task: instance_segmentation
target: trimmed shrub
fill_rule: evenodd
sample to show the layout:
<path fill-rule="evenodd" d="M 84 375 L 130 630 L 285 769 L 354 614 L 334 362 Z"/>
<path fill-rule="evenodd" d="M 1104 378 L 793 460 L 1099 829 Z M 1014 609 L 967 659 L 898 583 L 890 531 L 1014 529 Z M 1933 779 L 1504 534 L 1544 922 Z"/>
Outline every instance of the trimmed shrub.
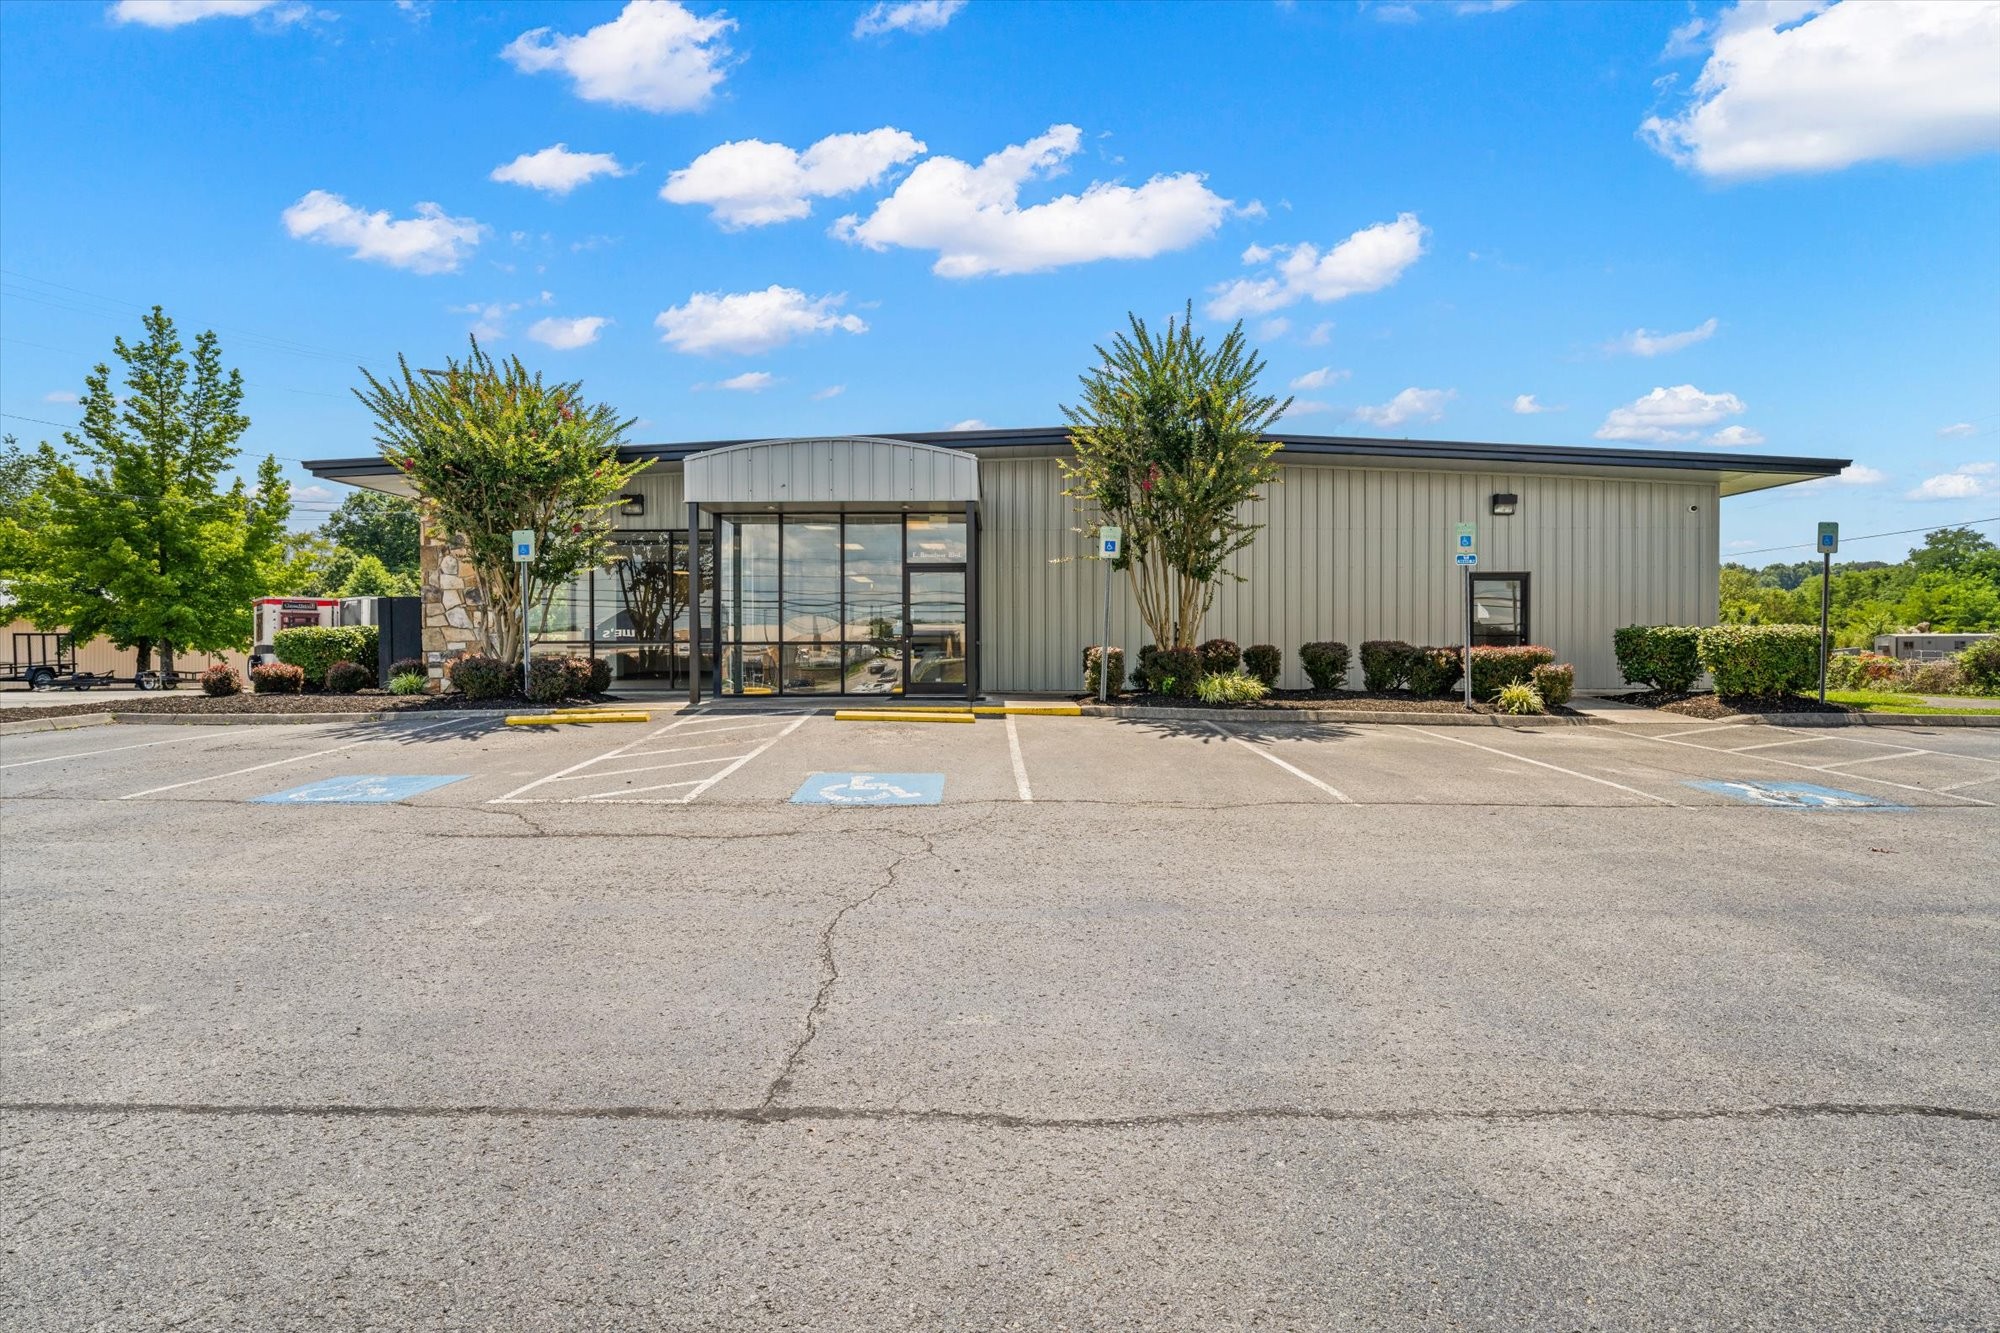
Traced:
<path fill-rule="evenodd" d="M 1084 649 L 1084 692 L 1094 697 L 1099 691 L 1099 662 L 1104 653 L 1103 646 L 1093 645 Z M 1112 694 L 1120 693 L 1123 689 L 1125 673 L 1124 654 L 1122 648 L 1112 646 L 1109 650 L 1110 676 L 1107 693 Z"/>
<path fill-rule="evenodd" d="M 1976 642 L 1960 652 L 1954 659 L 1966 685 L 1980 693 L 2000 693 L 2000 637 Z"/>
<path fill-rule="evenodd" d="M 1238 645 L 1233 641 L 1225 638 L 1217 637 L 1204 642 L 1197 647 L 1204 672 L 1217 675 L 1236 672 L 1242 661 L 1242 654 Z"/>
<path fill-rule="evenodd" d="M 1352 654 L 1346 644 L 1335 641 L 1316 641 L 1302 645 L 1299 651 L 1300 662 L 1315 690 L 1330 691 L 1344 688 Z"/>
<path fill-rule="evenodd" d="M 1498 710 L 1504 713 L 1518 715 L 1540 714 L 1546 711 L 1545 702 L 1541 694 L 1530 684 L 1515 682 L 1504 685 L 1499 691 L 1495 702 Z"/>
<path fill-rule="evenodd" d="M 1530 673 L 1530 682 L 1549 709 L 1558 709 L 1568 705 L 1574 693 L 1574 666 L 1567 664 L 1544 663 L 1536 665 Z"/>
<path fill-rule="evenodd" d="M 1914 692 L 1932 694 L 1948 694 L 1960 692 L 1970 688 L 1958 659 L 1945 660 L 1906 664 L 1901 682 L 1906 689 Z"/>
<path fill-rule="evenodd" d="M 1701 674 L 1702 666 L 1698 652 L 1699 628 L 1678 626 L 1628 626 L 1614 632 L 1614 652 L 1623 679 L 1629 684 L 1649 686 L 1660 691 L 1677 693 L 1686 692 Z"/>
<path fill-rule="evenodd" d="M 336 661 L 327 668 L 324 687 L 327 692 L 335 694 L 353 694 L 375 684 L 374 671 L 360 663 L 349 661 Z"/>
<path fill-rule="evenodd" d="M 556 703 L 566 698 L 581 697 L 588 692 L 591 670 L 590 659 L 563 655 L 536 656 L 531 663 L 527 693 L 530 699 L 539 703 Z"/>
<path fill-rule="evenodd" d="M 217 662 L 200 672 L 198 678 L 203 693 L 210 697 L 225 697 L 240 694 L 244 685 L 235 667 Z"/>
<path fill-rule="evenodd" d="M 1712 676 L 1718 696 L 1774 697 L 1808 692 L 1817 688 L 1820 634 L 1816 626 L 1780 625 L 1723 625 L 1699 630 L 1698 647 L 1700 662 Z"/>
<path fill-rule="evenodd" d="M 1377 641 L 1364 641 L 1359 648 L 1364 690 L 1373 693 L 1387 691 L 1400 687 L 1407 678 L 1410 657 L 1414 651 L 1412 646 L 1402 641 Z"/>
<path fill-rule="evenodd" d="M 280 661 L 300 667 L 304 671 L 306 682 L 315 688 L 325 686 L 328 671 L 335 662 L 376 662 L 378 651 L 378 629 L 374 626 L 308 626 L 278 630 L 273 636 L 273 650 Z"/>
<path fill-rule="evenodd" d="M 602 694 L 608 692 L 612 681 L 611 664 L 607 659 L 597 658 L 588 658 L 586 689 L 593 694 Z"/>
<path fill-rule="evenodd" d="M 1492 700 L 1505 685 L 1529 682 L 1535 666 L 1554 663 L 1555 655 L 1552 649 L 1536 645 L 1515 647 L 1474 647 L 1471 652 L 1472 693 L 1477 700 Z"/>
<path fill-rule="evenodd" d="M 300 693 L 304 687 L 305 673 L 300 667 L 286 663 L 266 663 L 252 668 L 250 674 L 255 692 L 261 694 Z"/>
<path fill-rule="evenodd" d="M 1845 690 L 1864 689 L 1887 690 L 1893 688 L 1904 673 L 1904 664 L 1892 657 L 1871 652 L 1835 654 L 1829 660 L 1827 668 L 1828 688 Z"/>
<path fill-rule="evenodd" d="M 1205 675 L 1199 680 L 1194 695 L 1203 702 L 1212 704 L 1253 702 L 1264 698 L 1268 690 L 1266 684 L 1254 676 L 1236 672 Z"/>
<path fill-rule="evenodd" d="M 1194 649 L 1155 649 L 1152 664 L 1147 671 L 1145 688 L 1154 693 L 1173 697 L 1188 698 L 1196 697 L 1197 688 L 1204 674 L 1199 652 Z"/>
<path fill-rule="evenodd" d="M 409 674 L 428 677 L 428 665 L 420 658 L 403 658 L 392 661 L 389 667 L 388 676 L 392 684 L 396 677 Z"/>
<path fill-rule="evenodd" d="M 1410 649 L 1405 661 L 1405 679 L 1409 690 L 1420 697 L 1439 698 L 1447 696 L 1455 689 L 1463 675 L 1463 654 L 1459 646 L 1427 646 Z"/>
<path fill-rule="evenodd" d="M 446 681 L 472 701 L 504 698 L 515 694 L 519 684 L 519 673 L 516 663 L 485 655 L 467 654 L 455 659 L 446 666 Z"/>
<path fill-rule="evenodd" d="M 1146 644 L 1141 647 L 1138 656 L 1136 669 L 1132 672 L 1132 680 L 1135 688 L 1142 691 L 1150 690 L 1150 672 L 1156 664 L 1160 650 L 1157 644 Z"/>
<path fill-rule="evenodd" d="M 392 694 L 400 696 L 412 696 L 424 693 L 428 683 L 426 675 L 414 672 L 405 672 L 391 677 L 388 688 Z"/>
<path fill-rule="evenodd" d="M 1275 687 L 1282 668 L 1282 652 L 1276 645 L 1258 644 L 1250 647 L 1244 651 L 1243 658 L 1247 672 L 1262 683 L 1267 689 Z"/>

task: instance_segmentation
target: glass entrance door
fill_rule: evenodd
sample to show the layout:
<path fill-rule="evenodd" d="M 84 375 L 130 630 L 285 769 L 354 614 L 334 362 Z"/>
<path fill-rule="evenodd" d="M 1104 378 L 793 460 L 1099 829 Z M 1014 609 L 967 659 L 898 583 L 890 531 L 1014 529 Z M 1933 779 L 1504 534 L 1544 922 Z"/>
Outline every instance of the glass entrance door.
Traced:
<path fill-rule="evenodd" d="M 906 637 L 905 694 L 965 695 L 966 689 L 967 606 L 965 566 L 907 566 L 904 584 Z"/>

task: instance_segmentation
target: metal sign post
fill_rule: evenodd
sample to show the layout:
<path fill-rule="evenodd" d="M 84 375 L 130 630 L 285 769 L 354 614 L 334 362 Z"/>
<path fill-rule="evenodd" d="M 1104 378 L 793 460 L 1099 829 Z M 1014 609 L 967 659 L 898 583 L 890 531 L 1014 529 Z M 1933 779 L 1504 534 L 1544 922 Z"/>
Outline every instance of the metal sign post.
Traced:
<path fill-rule="evenodd" d="M 527 696 L 530 682 L 531 646 L 529 623 L 529 567 L 535 557 L 535 533 L 529 529 L 516 529 L 511 531 L 511 539 L 517 564 L 517 584 L 521 605 L 522 660 L 522 695 Z"/>
<path fill-rule="evenodd" d="M 1103 634 L 1099 647 L 1099 703 L 1108 702 L 1111 625 L 1111 601 L 1113 565 L 1120 552 L 1122 541 L 1122 528 L 1115 526 L 1101 525 L 1098 529 L 1098 557 L 1104 563 Z"/>
<path fill-rule="evenodd" d="M 1837 551 L 1839 528 L 1836 522 L 1818 523 L 1816 544 L 1823 557 L 1822 584 L 1820 605 L 1819 701 L 1823 706 L 1826 702 L 1827 680 L 1830 653 L 1829 628 L 1830 594 L 1830 569 L 1831 555 Z"/>
<path fill-rule="evenodd" d="M 1462 671 L 1463 677 L 1463 697 L 1466 708 L 1470 709 L 1473 704 L 1471 651 L 1472 647 L 1473 607 L 1471 587 L 1473 569 L 1477 566 L 1476 538 L 1477 528 L 1475 523 L 1464 522 L 1456 525 L 1454 539 L 1454 558 L 1462 571 L 1463 619 Z"/>

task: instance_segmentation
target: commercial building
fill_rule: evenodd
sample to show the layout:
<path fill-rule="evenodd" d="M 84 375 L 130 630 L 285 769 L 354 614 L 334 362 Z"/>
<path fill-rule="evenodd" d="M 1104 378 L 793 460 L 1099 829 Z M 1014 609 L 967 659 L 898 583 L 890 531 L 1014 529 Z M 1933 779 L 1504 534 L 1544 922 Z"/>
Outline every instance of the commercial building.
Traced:
<path fill-rule="evenodd" d="M 1058 465 L 1071 446 L 1063 428 L 630 445 L 623 456 L 647 462 L 617 513 L 618 559 L 567 588 L 536 633 L 537 646 L 607 656 L 620 687 L 730 694 L 854 695 L 1064 691 L 1080 689 L 1082 648 L 1102 637 L 1104 580 Z M 1580 687 L 1616 687 L 1612 631 L 1630 623 L 1710 624 L 1716 618 L 1720 503 L 1727 497 L 1837 474 L 1849 460 L 1699 452 L 1282 435 L 1278 480 L 1254 509 L 1265 530 L 1232 563 L 1207 620 L 1206 634 L 1282 648 L 1285 686 L 1305 686 L 1296 650 L 1310 640 L 1462 643 L 1467 631 L 1466 591 L 1453 543 L 1458 523 L 1476 524 L 1470 636 L 1476 644 L 1545 643 L 1577 668 Z M 469 647 L 476 589 L 452 553 L 427 538 L 424 552 L 425 650 L 435 663 Z M 378 457 L 308 463 L 316 477 L 406 495 L 404 478 Z M 1113 639 L 1134 654 L 1146 639 L 1123 576 L 1112 583 Z"/>

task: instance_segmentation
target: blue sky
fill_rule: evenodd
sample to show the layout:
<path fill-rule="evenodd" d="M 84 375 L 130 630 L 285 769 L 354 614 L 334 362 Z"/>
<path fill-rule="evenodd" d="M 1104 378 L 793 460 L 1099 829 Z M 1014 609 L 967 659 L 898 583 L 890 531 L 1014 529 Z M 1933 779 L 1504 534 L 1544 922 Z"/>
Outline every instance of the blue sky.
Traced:
<path fill-rule="evenodd" d="M 249 381 L 250 450 L 294 460 L 370 452 L 354 371 L 459 352 L 469 331 L 639 418 L 638 440 L 1055 424 L 1080 372 L 1129 310 L 1160 319 L 1191 301 L 1205 331 L 1244 318 L 1301 433 L 1696 448 L 1853 457 L 1848 479 L 1736 500 L 1724 508 L 1725 554 L 1803 541 L 1823 517 L 1854 535 L 2000 516 L 2000 5 L 1461 3 L 1123 6 L 973 3 L 353 5 L 295 0 L 165 0 L 43 5 L 16 0 L 0 11 L 0 405 L 6 430 L 32 442 L 73 421 L 83 372 L 156 301 L 192 331 L 213 326 Z M 304 520 L 339 498 L 295 469 Z M 1905 544 L 1890 539 L 1847 550 L 1894 559 Z"/>

